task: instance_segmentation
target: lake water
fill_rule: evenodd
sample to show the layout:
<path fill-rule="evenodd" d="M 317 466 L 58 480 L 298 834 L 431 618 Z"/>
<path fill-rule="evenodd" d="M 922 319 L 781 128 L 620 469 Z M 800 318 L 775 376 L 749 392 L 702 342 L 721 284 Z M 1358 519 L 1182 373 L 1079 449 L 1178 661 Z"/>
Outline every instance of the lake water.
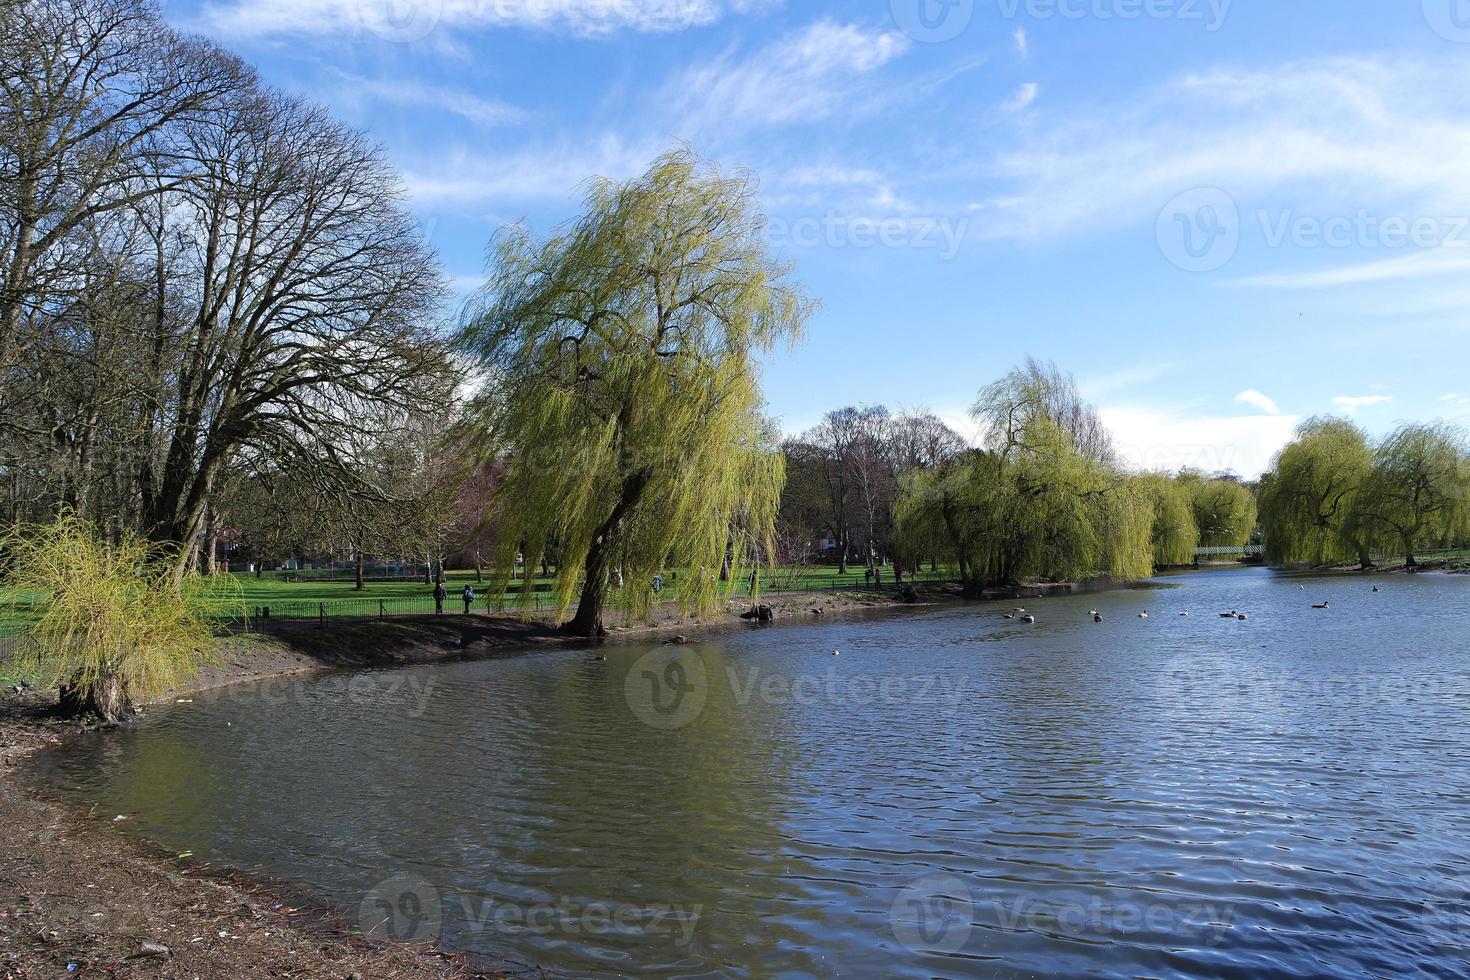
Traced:
<path fill-rule="evenodd" d="M 1146 589 L 1021 602 L 1040 618 L 1034 627 L 1001 617 L 1015 603 L 989 603 L 728 633 L 690 647 L 607 646 L 603 662 L 581 651 L 251 685 L 154 712 L 133 731 L 71 742 L 43 762 L 48 778 L 176 850 L 290 880 L 361 915 L 366 928 L 574 974 L 699 976 L 1364 975 L 1461 975 L 1470 949 L 1470 578 L 1434 575 L 1379 577 L 1304 578 L 1233 568 L 1165 577 Z"/>

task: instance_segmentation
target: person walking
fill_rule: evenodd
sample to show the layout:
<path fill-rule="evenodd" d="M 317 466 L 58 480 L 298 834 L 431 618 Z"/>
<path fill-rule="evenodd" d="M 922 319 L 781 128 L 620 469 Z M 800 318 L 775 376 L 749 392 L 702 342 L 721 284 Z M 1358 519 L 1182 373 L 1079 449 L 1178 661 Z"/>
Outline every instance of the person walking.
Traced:
<path fill-rule="evenodd" d="M 436 615 L 442 615 L 444 603 L 447 596 L 447 591 L 443 579 L 441 578 L 436 581 L 433 595 L 436 611 Z"/>
<path fill-rule="evenodd" d="M 475 600 L 475 592 L 472 585 L 466 585 L 462 594 L 465 615 L 469 615 L 471 611 L 471 607 Z"/>

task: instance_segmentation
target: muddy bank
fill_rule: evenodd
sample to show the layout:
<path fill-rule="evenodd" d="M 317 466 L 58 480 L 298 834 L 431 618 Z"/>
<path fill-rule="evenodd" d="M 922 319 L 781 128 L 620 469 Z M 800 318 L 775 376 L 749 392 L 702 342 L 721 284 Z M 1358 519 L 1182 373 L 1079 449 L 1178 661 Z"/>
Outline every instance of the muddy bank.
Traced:
<path fill-rule="evenodd" d="M 126 834 L 116 816 L 50 799 L 16 778 L 18 765 L 33 752 L 87 729 L 84 724 L 54 717 L 54 695 L 29 692 L 22 698 L 10 693 L 0 705 L 0 873 L 0 978 L 48 978 L 72 976 L 215 978 L 311 977 L 316 978 L 469 978 L 507 975 L 432 949 L 363 941 L 350 923 L 281 885 L 254 881 L 168 853 Z"/>
<path fill-rule="evenodd" d="M 18 778 L 18 769 L 31 754 L 90 728 L 54 715 L 55 690 L 0 694 L 0 887 L 0 978 L 71 976 L 233 978 L 300 976 L 318 978 L 457 978 L 496 977 L 536 971 L 514 965 L 475 963 L 433 948 L 376 943 L 357 936 L 352 915 L 314 907 L 310 899 L 281 884 L 253 880 L 161 850 L 126 833 L 126 821 L 55 798 Z M 191 684 L 160 699 L 164 702 L 241 682 L 324 671 L 498 657 L 587 642 L 558 634 L 549 624 L 510 617 L 446 616 L 273 625 L 268 634 L 242 634 L 219 639 L 215 665 L 203 669 Z M 902 604 L 896 591 L 788 595 L 762 600 L 776 623 Z M 652 623 L 612 629 L 611 640 L 690 637 L 749 625 L 738 617 L 751 606 L 732 602 L 723 617 L 702 623 L 681 619 L 674 610 L 660 610 Z M 948 589 L 930 586 L 916 597 L 921 605 L 954 599 Z"/>

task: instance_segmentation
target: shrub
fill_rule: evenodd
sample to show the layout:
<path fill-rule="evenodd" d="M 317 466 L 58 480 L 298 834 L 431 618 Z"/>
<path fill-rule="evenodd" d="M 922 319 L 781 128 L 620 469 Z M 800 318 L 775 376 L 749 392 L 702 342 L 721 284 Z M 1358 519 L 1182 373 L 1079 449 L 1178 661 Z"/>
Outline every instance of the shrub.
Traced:
<path fill-rule="evenodd" d="M 42 684 L 59 687 L 64 710 L 95 714 L 107 721 L 118 721 L 133 710 L 134 700 L 153 697 L 188 680 L 212 656 L 211 614 L 226 604 L 217 582 L 192 576 L 176 582 L 170 557 L 130 533 L 115 543 L 106 542 L 89 522 L 66 514 L 52 524 L 21 527 L 2 542 L 8 568 L 5 584 L 34 596 L 34 617 L 28 629 L 32 641 L 20 649 L 16 669 L 34 672 Z"/>

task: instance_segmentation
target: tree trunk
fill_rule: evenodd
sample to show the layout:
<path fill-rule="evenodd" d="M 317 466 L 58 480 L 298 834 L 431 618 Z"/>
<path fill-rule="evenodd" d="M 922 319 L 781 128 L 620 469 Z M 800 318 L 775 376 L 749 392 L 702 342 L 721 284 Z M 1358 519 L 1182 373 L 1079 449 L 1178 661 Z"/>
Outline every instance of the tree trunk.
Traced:
<path fill-rule="evenodd" d="M 207 522 L 206 542 L 205 546 L 206 552 L 205 556 L 206 574 L 212 577 L 218 573 L 217 555 L 219 538 L 219 527 L 217 518 L 211 509 L 208 515 Z"/>
<path fill-rule="evenodd" d="M 838 572 L 839 575 L 844 575 L 848 572 L 847 559 L 847 549 L 848 543 L 846 534 L 840 531 L 837 534 L 837 543 L 839 567 Z"/>
<path fill-rule="evenodd" d="M 365 561 L 362 550 L 358 549 L 355 559 L 355 589 L 360 591 L 365 589 L 364 561 Z"/>
<path fill-rule="evenodd" d="M 60 709 L 63 714 L 74 717 L 94 715 L 107 723 L 119 723 L 133 713 L 133 702 L 117 674 L 107 673 L 95 684 L 85 686 L 63 685 L 60 690 Z"/>
<path fill-rule="evenodd" d="M 603 610 L 611 566 L 612 550 L 618 532 L 626 516 L 637 504 L 652 477 L 652 469 L 645 467 L 628 476 L 624 481 L 619 501 L 609 516 L 593 536 L 584 567 L 585 578 L 576 614 L 563 628 L 565 633 L 591 638 L 604 635 Z"/>

